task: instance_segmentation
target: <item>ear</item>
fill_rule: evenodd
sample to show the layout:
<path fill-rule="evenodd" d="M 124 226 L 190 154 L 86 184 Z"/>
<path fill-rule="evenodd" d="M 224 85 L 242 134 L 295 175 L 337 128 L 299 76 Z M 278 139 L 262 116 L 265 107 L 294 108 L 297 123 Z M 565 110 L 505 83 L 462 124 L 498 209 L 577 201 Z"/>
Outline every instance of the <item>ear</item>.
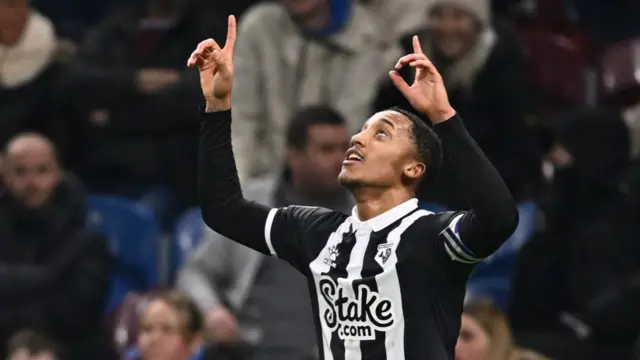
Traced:
<path fill-rule="evenodd" d="M 404 176 L 412 180 L 416 181 L 420 179 L 422 177 L 426 170 L 426 166 L 424 163 L 420 162 L 413 162 L 409 164 L 404 168 Z"/>
<path fill-rule="evenodd" d="M 303 155 L 304 156 L 303 152 L 300 151 L 295 149 L 289 148 L 286 155 L 287 163 L 290 167 L 297 168 L 299 163 L 304 160 L 303 159 Z"/>

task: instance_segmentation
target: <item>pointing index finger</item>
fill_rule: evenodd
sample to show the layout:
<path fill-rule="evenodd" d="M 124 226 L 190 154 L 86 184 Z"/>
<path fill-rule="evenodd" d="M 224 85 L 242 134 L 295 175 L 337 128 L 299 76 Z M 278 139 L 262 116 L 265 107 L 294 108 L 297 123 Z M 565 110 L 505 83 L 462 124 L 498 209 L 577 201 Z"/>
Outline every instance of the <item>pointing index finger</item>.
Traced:
<path fill-rule="evenodd" d="M 234 15 L 230 15 L 228 19 L 228 25 L 227 36 L 225 45 L 225 49 L 227 47 L 233 52 L 235 46 L 236 36 L 236 20 Z"/>
<path fill-rule="evenodd" d="M 423 53 L 419 39 L 417 35 L 414 35 L 412 39 L 414 53 L 419 54 L 423 54 Z"/>

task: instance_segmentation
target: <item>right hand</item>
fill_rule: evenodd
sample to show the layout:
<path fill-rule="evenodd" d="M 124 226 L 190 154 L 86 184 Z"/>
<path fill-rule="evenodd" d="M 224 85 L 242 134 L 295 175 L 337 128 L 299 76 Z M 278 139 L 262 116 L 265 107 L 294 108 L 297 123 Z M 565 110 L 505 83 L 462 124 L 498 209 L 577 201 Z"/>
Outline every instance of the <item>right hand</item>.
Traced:
<path fill-rule="evenodd" d="M 234 343 L 238 340 L 240 331 L 238 323 L 234 315 L 225 308 L 221 306 L 211 310 L 206 315 L 205 324 L 208 332 L 216 342 L 223 344 L 230 344 Z"/>
<path fill-rule="evenodd" d="M 187 64 L 190 67 L 198 67 L 200 74 L 200 79 L 202 91 L 207 103 L 207 110 L 226 110 L 230 109 L 231 105 L 230 101 L 233 82 L 233 58 L 236 36 L 236 21 L 234 16 L 230 15 L 228 21 L 228 26 L 226 42 L 222 49 L 215 40 L 209 39 L 202 41 L 191 55 Z"/>

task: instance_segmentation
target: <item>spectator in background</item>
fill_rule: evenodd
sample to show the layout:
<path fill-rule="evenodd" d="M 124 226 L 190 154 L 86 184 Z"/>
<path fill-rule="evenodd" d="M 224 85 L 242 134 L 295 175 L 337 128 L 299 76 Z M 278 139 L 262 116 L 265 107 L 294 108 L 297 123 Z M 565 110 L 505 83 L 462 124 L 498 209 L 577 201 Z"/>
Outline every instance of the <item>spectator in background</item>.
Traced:
<path fill-rule="evenodd" d="M 371 106 L 379 81 L 393 63 L 385 63 L 383 30 L 374 20 L 362 5 L 352 0 L 281 0 L 276 3 L 261 3 L 249 10 L 240 21 L 235 63 L 233 140 L 236 160 L 241 181 L 278 170 L 285 153 L 285 134 L 286 122 L 300 107 L 319 104 L 331 106 L 345 116 L 352 132 L 359 130 L 371 111 Z"/>
<path fill-rule="evenodd" d="M 43 132 L 57 140 L 59 135 L 55 119 L 56 80 L 60 72 L 63 53 L 60 41 L 56 36 L 54 27 L 50 20 L 31 8 L 28 0 L 0 0 L 0 100 L 0 147 L 3 147 L 10 138 L 23 131 L 32 130 Z"/>
<path fill-rule="evenodd" d="M 427 19 L 426 15 L 429 4 L 432 0 L 358 0 L 368 8 L 376 17 L 376 25 L 385 30 L 383 35 L 386 36 L 386 40 L 390 43 L 395 43 L 402 37 L 408 33 L 418 28 L 422 28 L 426 25 Z M 397 54 L 393 54 L 395 60 L 402 55 Z"/>
<path fill-rule="evenodd" d="M 311 356 L 315 340 L 312 310 L 305 279 L 289 264 L 261 254 L 209 231 L 207 238 L 179 274 L 178 286 L 195 300 L 206 315 L 206 328 L 217 343 L 223 345 L 243 343 L 252 348 L 250 359 L 259 360 L 300 360 Z M 315 106 L 303 109 L 294 116 L 287 130 L 287 170 L 285 176 L 270 176 L 248 182 L 245 191 L 246 198 L 277 207 L 293 204 L 325 207 L 342 211 L 351 211 L 354 203 L 350 195 L 337 181 L 345 151 L 349 146 L 350 138 L 345 119 L 328 107 Z"/>
<path fill-rule="evenodd" d="M 177 205 L 176 212 L 181 208 L 195 203 L 198 118 L 195 109 L 201 100 L 198 74 L 185 68 L 185 59 L 190 55 L 192 46 L 203 38 L 216 37 L 218 22 L 191 1 L 173 0 L 147 0 L 131 4 L 128 10 L 116 14 L 91 31 L 79 51 L 79 56 L 65 86 L 67 92 L 65 107 L 76 121 L 69 130 L 74 143 L 74 167 L 92 191 L 118 195 L 136 199 L 144 198 L 157 213 L 171 204 Z M 167 191 L 176 198 L 167 195 Z"/>
<path fill-rule="evenodd" d="M 419 33 L 425 53 L 442 73 L 452 106 L 462 115 L 468 130 L 500 173 L 516 198 L 521 198 L 526 195 L 525 185 L 539 173 L 539 164 L 534 146 L 529 147 L 530 142 L 525 122 L 530 110 L 530 95 L 527 89 L 525 59 L 520 44 L 510 28 L 499 22 L 491 22 L 488 0 L 432 0 L 428 8 L 428 27 L 409 34 L 401 40 L 405 52 L 411 52 L 411 36 Z M 433 200 L 454 209 L 468 209 L 466 202 L 455 189 L 446 161 L 433 194 L 423 194 L 421 198 Z M 411 106 L 389 80 L 382 88 L 376 102 L 378 111 L 395 105 L 412 110 Z M 410 83 L 413 78 L 410 67 L 405 67 L 400 74 Z"/>
<path fill-rule="evenodd" d="M 229 15 L 233 15 L 237 17 L 235 18 L 240 18 L 244 13 L 247 10 L 252 6 L 262 1 L 260 0 L 245 0 L 223 1 L 197 0 L 214 10 L 216 12 L 226 17 Z M 267 0 L 270 1 L 278 1 L 276 0 Z"/>
<path fill-rule="evenodd" d="M 60 358 L 59 353 L 59 349 L 55 343 L 43 335 L 30 331 L 24 331 L 17 334 L 10 339 L 8 344 L 9 352 L 8 360 L 57 360 Z"/>
<path fill-rule="evenodd" d="M 521 249 L 515 274 L 512 300 L 509 309 L 509 315 L 519 339 L 524 344 L 558 360 L 587 359 L 618 359 L 629 358 L 631 345 L 640 333 L 639 290 L 630 285 L 640 277 L 640 251 L 637 240 L 640 234 L 637 221 L 640 216 L 640 181 L 628 179 L 630 146 L 629 132 L 622 119 L 614 110 L 587 108 L 572 111 L 556 120 L 556 143 L 549 156 L 549 162 L 554 166 L 553 181 L 546 195 L 537 201 L 544 215 L 544 227 Z"/>
<path fill-rule="evenodd" d="M 478 299 L 472 299 L 465 304 L 461 323 L 461 327 L 455 351 L 455 360 L 542 360 L 549 359 L 531 351 L 518 348 L 514 343 L 507 319 L 494 304 L 489 301 Z"/>
<path fill-rule="evenodd" d="M 138 338 L 138 347 L 128 354 L 127 359 L 132 360 L 203 360 L 202 334 L 203 328 L 203 319 L 196 305 L 187 297 L 177 292 L 170 292 L 159 296 L 148 304 L 140 319 L 140 332 Z"/>
<path fill-rule="evenodd" d="M 56 158 L 54 147 L 48 139 L 36 134 L 21 134 L 10 141 L 5 151 L 4 178 L 0 199 L 0 343 L 5 347 L 7 340 L 19 330 L 31 329 L 48 334 L 69 351 L 69 359 L 110 359 L 110 347 L 101 326 L 110 284 L 110 257 L 105 239 L 87 232 L 84 225 L 85 215 L 85 196 L 81 186 L 75 179 L 63 173 Z"/>
<path fill-rule="evenodd" d="M 81 42 L 84 36 L 89 29 L 100 22 L 104 18 L 118 5 L 122 5 L 127 0 L 106 0 L 95 2 L 91 2 L 80 0 L 58 0 L 54 1 L 46 0 L 33 0 L 33 6 L 51 19 L 56 24 L 57 32 L 60 37 L 67 38 L 75 42 Z"/>

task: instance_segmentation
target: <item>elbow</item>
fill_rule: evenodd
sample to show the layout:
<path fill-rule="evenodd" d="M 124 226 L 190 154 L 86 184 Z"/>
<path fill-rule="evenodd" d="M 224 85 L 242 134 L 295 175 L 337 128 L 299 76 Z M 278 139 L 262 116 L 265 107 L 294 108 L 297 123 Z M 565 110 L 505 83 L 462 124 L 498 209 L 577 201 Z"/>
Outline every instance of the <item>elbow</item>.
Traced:
<path fill-rule="evenodd" d="M 482 217 L 479 219 L 482 224 L 486 232 L 492 234 L 492 237 L 501 241 L 504 241 L 510 237 L 515 231 L 519 223 L 519 212 L 515 202 L 509 195 L 509 201 L 499 206 L 494 206 L 493 210 L 489 212 L 484 212 Z"/>
<path fill-rule="evenodd" d="M 515 231 L 519 223 L 519 213 L 516 204 L 512 200 L 512 203 L 509 207 L 498 219 L 495 227 L 495 231 L 501 235 L 501 237 L 505 239 L 511 236 Z"/>
<path fill-rule="evenodd" d="M 211 208 L 202 207 L 202 218 L 204 222 L 210 229 L 219 234 L 227 234 L 232 231 L 239 217 L 242 213 L 238 211 L 237 207 L 232 204 L 225 204 L 224 206 Z"/>
<path fill-rule="evenodd" d="M 219 233 L 221 232 L 221 227 L 224 227 L 225 220 L 224 217 L 223 212 L 216 210 L 202 208 L 202 217 L 205 224 L 212 230 Z"/>

